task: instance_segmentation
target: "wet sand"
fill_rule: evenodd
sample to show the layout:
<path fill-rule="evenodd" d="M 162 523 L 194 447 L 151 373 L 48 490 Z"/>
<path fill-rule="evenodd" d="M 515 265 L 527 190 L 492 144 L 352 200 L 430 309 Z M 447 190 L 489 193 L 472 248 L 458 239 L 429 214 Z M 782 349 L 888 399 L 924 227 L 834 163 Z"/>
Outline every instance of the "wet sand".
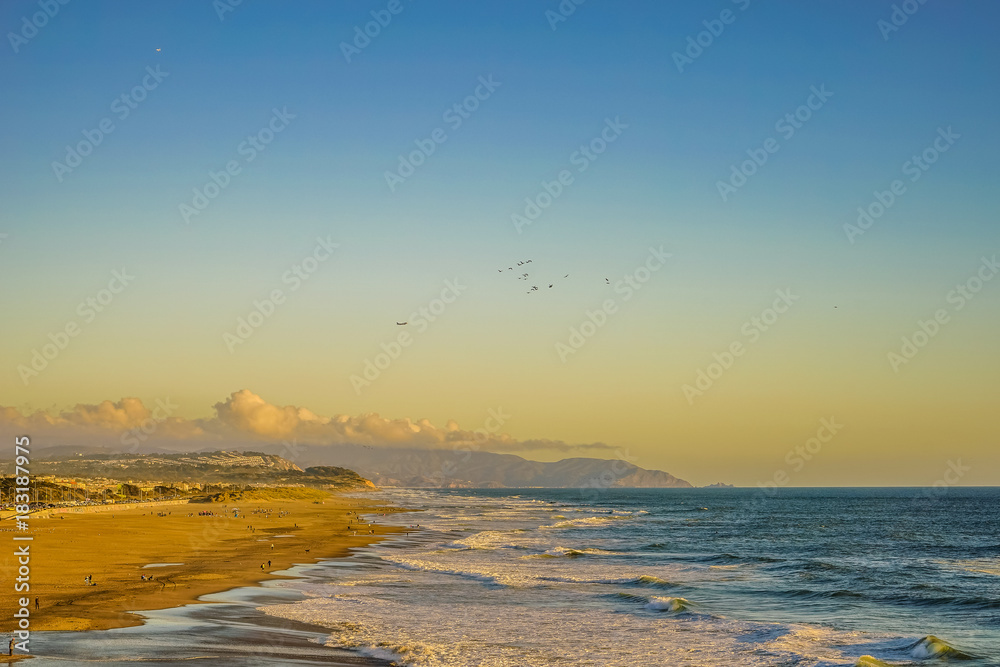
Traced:
<path fill-rule="evenodd" d="M 321 501 L 305 500 L 233 501 L 226 503 L 199 503 L 92 513 L 66 514 L 31 519 L 31 593 L 31 631 L 72 631 L 130 627 L 141 624 L 143 619 L 132 611 L 166 609 L 195 602 L 201 596 L 277 578 L 272 572 L 320 559 L 346 556 L 350 547 L 361 547 L 399 530 L 375 525 L 374 536 L 367 529 L 348 532 L 348 522 L 357 527 L 357 518 L 348 512 L 372 513 L 391 512 L 396 508 L 367 505 L 356 498 L 328 496 Z M 10 633 L 14 628 L 15 593 L 0 595 L 0 633 Z M 18 566 L 11 554 L 5 554 L 0 569 L 0 580 L 13 581 Z M 233 507 L 240 507 L 240 518 L 233 518 Z M 215 512 L 213 516 L 198 516 L 201 511 Z M 39 597 L 39 609 L 35 611 L 35 597 Z M 92 575 L 93 586 L 84 580 Z"/>
<path fill-rule="evenodd" d="M 175 608 L 142 612 L 146 622 L 142 626 L 83 632 L 48 632 L 32 635 L 33 657 L 29 664 L 41 667 L 61 667 L 67 664 L 127 665 L 139 662 L 148 667 L 172 667 L 179 664 L 204 664 L 220 667 L 307 665 L 334 665 L 340 667 L 390 667 L 389 662 L 366 657 L 347 649 L 328 647 L 325 643 L 329 635 L 328 629 L 269 616 L 257 610 L 259 605 L 295 602 L 303 598 L 294 589 L 274 588 L 278 581 L 273 580 L 261 586 L 234 589 L 206 596 L 198 603 Z M 293 568 L 299 576 L 314 565 Z"/>

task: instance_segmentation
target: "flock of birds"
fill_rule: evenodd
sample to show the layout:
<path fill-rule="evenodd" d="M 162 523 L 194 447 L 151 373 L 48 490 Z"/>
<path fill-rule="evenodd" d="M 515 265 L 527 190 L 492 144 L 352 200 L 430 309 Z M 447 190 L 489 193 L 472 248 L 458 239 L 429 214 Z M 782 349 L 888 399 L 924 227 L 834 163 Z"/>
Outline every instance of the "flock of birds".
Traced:
<path fill-rule="evenodd" d="M 525 272 L 516 275 L 517 279 L 525 281 L 527 283 L 531 277 L 529 273 Z M 532 258 L 516 262 L 516 267 L 525 267 L 533 262 Z M 533 285 L 525 292 L 528 294 L 539 291 L 542 288 L 538 285 Z M 556 282 L 543 281 L 543 285 L 547 283 L 547 289 L 555 288 Z M 403 326 L 407 325 L 408 321 L 396 321 L 396 325 Z M 515 266 L 508 266 L 506 271 L 515 272 Z M 498 273 L 503 274 L 505 269 L 501 267 L 498 269 Z M 611 285 L 610 279 L 605 278 L 605 284 Z M 564 274 L 563 279 L 569 278 L 571 274 Z"/>
<path fill-rule="evenodd" d="M 528 282 L 530 275 L 528 272 L 517 274 L 517 279 Z M 518 267 L 526 266 L 528 264 L 532 263 L 532 259 L 528 259 L 526 260 L 518 261 L 516 265 Z M 525 292 L 529 294 L 540 290 L 539 285 L 533 285 Z M 552 289 L 555 285 L 555 281 L 551 283 L 548 283 L 548 288 Z M 505 270 L 513 272 L 516 267 L 510 266 Z M 504 269 L 499 267 L 498 273 L 504 273 Z M 562 278 L 569 278 L 570 274 L 565 274 Z M 608 284 L 610 284 L 609 280 L 605 279 Z"/>
<path fill-rule="evenodd" d="M 524 272 L 516 275 L 517 279 L 528 282 L 530 277 L 530 273 Z M 525 267 L 533 262 L 532 258 L 516 262 L 517 267 Z M 525 293 L 529 294 L 540 291 L 540 286 L 536 285 L 532 285 Z M 396 321 L 396 325 L 401 326 L 407 325 L 408 321 Z M 515 266 L 508 266 L 506 271 L 515 272 Z M 605 277 L 605 283 L 609 286 L 612 284 L 609 278 Z M 549 289 L 554 288 L 556 283 L 552 282 L 547 285 Z M 503 274 L 505 269 L 501 267 L 498 269 L 498 273 Z M 562 277 L 565 279 L 569 278 L 571 274 L 566 274 Z M 835 309 L 839 306 L 835 305 L 832 307 Z"/>
<path fill-rule="evenodd" d="M 527 281 L 529 277 L 529 273 L 522 273 L 517 276 L 517 279 Z M 529 259 L 517 262 L 517 267 L 525 266 L 533 261 Z M 532 286 L 528 291 L 529 295 L 532 291 L 536 291 L 540 288 L 537 286 Z M 515 267 L 508 267 L 507 271 L 513 271 Z M 503 273 L 503 268 L 498 269 L 498 273 Z M 549 284 L 549 288 L 553 288 L 553 284 Z"/>

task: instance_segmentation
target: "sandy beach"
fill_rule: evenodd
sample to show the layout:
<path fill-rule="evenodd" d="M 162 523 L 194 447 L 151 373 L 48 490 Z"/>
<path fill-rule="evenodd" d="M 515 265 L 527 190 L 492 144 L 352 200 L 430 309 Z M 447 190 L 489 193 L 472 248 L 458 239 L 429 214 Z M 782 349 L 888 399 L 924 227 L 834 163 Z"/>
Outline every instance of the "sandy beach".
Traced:
<path fill-rule="evenodd" d="M 32 631 L 95 630 L 140 625 L 143 619 L 130 611 L 163 609 L 195 602 L 200 596 L 260 582 L 293 565 L 346 555 L 349 548 L 366 545 L 399 529 L 364 525 L 359 530 L 355 514 L 393 512 L 395 508 L 368 505 L 356 499 L 309 491 L 294 499 L 237 500 L 224 503 L 169 504 L 158 508 L 121 506 L 113 511 L 55 514 L 50 518 L 32 518 L 30 593 Z M 14 595 L 0 596 L 0 634 L 13 631 Z M 13 581 L 18 564 L 10 554 L 5 553 L 0 571 L 4 581 Z"/>

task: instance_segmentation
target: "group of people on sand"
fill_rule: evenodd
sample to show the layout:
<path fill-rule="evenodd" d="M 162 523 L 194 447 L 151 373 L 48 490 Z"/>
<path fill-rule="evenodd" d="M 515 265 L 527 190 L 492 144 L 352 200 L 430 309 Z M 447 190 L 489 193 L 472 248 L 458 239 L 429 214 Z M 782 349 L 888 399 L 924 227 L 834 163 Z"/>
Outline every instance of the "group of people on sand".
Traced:
<path fill-rule="evenodd" d="M 267 518 L 271 518 L 271 516 L 276 510 L 273 508 L 258 508 L 250 511 L 251 514 L 258 514 L 263 515 Z M 286 510 L 278 509 L 278 519 L 291 513 Z"/>
<path fill-rule="evenodd" d="M 375 535 L 375 522 L 373 521 L 366 525 L 360 518 L 357 518 L 358 524 L 357 526 L 353 525 L 351 519 L 349 518 L 347 529 L 350 533 L 351 531 L 354 536 L 359 535 L 357 531 L 361 529 L 361 525 L 367 527 L 367 534 Z M 347 511 L 347 515 L 349 516 L 353 514 L 358 517 L 358 512 Z"/>
<path fill-rule="evenodd" d="M 85 583 L 89 586 L 96 586 L 96 582 L 95 584 L 92 579 L 92 575 L 87 575 L 85 578 Z"/>

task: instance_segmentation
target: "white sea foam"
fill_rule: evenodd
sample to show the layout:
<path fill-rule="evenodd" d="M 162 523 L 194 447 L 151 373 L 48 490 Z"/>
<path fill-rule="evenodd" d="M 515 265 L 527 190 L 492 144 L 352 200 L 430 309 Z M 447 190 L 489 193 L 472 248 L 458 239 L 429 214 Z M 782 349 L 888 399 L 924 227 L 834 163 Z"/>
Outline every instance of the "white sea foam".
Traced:
<path fill-rule="evenodd" d="M 329 645 L 364 649 L 365 654 L 387 656 L 405 665 L 425 667 L 508 666 L 588 665 L 631 666 L 642 664 L 743 665 L 749 667 L 798 663 L 799 654 L 771 647 L 765 652 L 738 639 L 756 625 L 721 619 L 665 615 L 645 618 L 598 609 L 561 609 L 557 612 L 501 599 L 508 591 L 499 591 L 501 597 L 487 596 L 477 604 L 396 598 L 389 600 L 366 596 L 359 605 L 337 598 L 263 608 L 268 614 L 330 627 Z M 697 656 L 697 662 L 686 663 L 690 656 Z"/>
<path fill-rule="evenodd" d="M 509 548 L 523 548 L 523 546 L 512 540 L 513 531 L 496 531 L 488 530 L 475 533 L 466 538 L 460 540 L 456 540 L 445 545 L 446 548 L 461 549 L 486 549 Z"/>
<path fill-rule="evenodd" d="M 970 657 L 953 647 L 943 640 L 932 635 L 928 635 L 917 642 L 912 646 L 911 655 L 915 658 L 922 660 L 937 658 L 944 658 L 967 659 Z"/>
<path fill-rule="evenodd" d="M 750 622 L 726 618 L 693 591 L 698 585 L 722 585 L 760 569 L 750 566 L 652 562 L 656 567 L 643 566 L 616 548 L 626 548 L 617 531 L 597 530 L 651 520 L 642 512 L 597 513 L 594 508 L 561 506 L 559 517 L 552 517 L 550 503 L 526 498 L 489 498 L 417 491 L 401 493 L 400 505 L 432 507 L 420 515 L 385 517 L 383 522 L 421 523 L 425 542 L 403 549 L 380 545 L 364 550 L 379 557 L 368 556 L 359 567 L 328 567 L 324 579 L 298 583 L 307 597 L 301 602 L 263 607 L 266 613 L 330 628 L 327 645 L 352 648 L 366 655 L 416 667 L 586 666 L 629 666 L 646 664 L 822 667 L 856 665 L 865 654 L 896 661 L 936 650 L 934 642 L 891 646 L 874 634 L 836 632 L 828 628 L 808 625 Z M 671 539 L 661 534 L 639 544 Z M 697 606 L 679 594 L 691 595 Z"/>
<path fill-rule="evenodd" d="M 588 528 L 601 527 L 611 522 L 624 520 L 633 518 L 633 514 L 627 512 L 627 514 L 586 517 L 562 521 L 552 525 L 545 525 L 539 527 L 542 529 L 557 529 Z"/>
<path fill-rule="evenodd" d="M 646 609 L 657 611 L 681 612 L 689 610 L 689 602 L 683 598 L 665 597 L 652 597 L 645 606 Z"/>

